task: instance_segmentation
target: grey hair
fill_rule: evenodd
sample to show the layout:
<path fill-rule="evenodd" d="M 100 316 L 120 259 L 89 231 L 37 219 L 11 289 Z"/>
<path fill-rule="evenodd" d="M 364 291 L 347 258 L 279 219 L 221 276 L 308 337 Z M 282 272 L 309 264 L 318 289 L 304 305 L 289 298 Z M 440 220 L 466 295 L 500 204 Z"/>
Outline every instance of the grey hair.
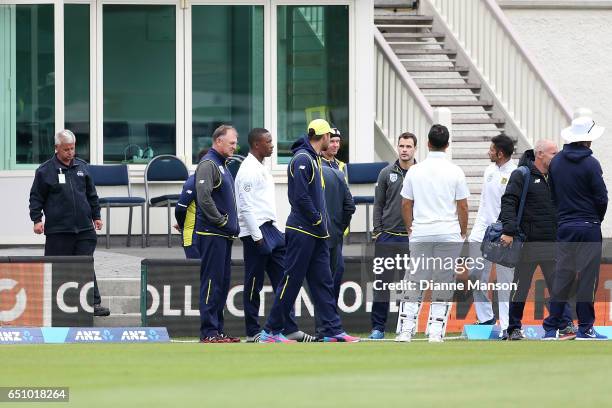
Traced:
<path fill-rule="evenodd" d="M 69 130 L 65 129 L 55 134 L 55 146 L 57 146 L 63 143 L 71 144 L 72 143 L 76 143 L 76 138 L 73 132 Z"/>

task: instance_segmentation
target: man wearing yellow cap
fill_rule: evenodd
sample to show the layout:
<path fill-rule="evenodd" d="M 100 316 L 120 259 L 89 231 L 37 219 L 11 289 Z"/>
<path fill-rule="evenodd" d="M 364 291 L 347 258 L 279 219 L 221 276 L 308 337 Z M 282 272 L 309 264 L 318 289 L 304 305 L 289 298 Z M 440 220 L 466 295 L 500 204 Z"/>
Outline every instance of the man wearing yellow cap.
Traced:
<path fill-rule="evenodd" d="M 307 135 L 297 140 L 292 147 L 293 156 L 287 168 L 288 182 L 288 197 L 291 209 L 286 225 L 285 238 L 286 242 L 285 273 L 277 290 L 273 306 L 260 337 L 260 343 L 293 343 L 282 334 L 285 323 L 284 318 L 290 314 L 305 277 L 308 282 L 310 291 L 321 325 L 321 340 L 329 342 L 358 342 L 358 338 L 350 336 L 344 332 L 337 310 L 330 267 L 330 255 L 326 240 L 329 236 L 327 214 L 324 195 L 325 186 L 321 166 L 321 154 L 329 145 L 330 135 L 332 131 L 327 121 L 318 118 L 309 123 Z"/>

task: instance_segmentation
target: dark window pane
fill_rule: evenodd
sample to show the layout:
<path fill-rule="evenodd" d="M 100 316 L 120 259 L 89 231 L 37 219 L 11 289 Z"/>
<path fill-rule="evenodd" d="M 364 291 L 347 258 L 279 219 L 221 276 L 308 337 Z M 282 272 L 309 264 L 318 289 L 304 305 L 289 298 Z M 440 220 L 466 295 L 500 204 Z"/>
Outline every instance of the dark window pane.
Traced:
<path fill-rule="evenodd" d="M 65 82 L 64 86 L 65 94 L 65 128 L 71 130 L 77 138 L 76 148 L 77 156 L 89 162 L 90 158 L 90 25 L 89 4 L 66 4 L 64 8 L 64 74 Z"/>
<path fill-rule="evenodd" d="M 16 5 L 16 16 L 15 48 L 16 56 L 16 101 L 16 164 L 35 164 L 44 162 L 54 154 L 54 113 L 54 16 L 52 5 Z"/>
<path fill-rule="evenodd" d="M 263 44 L 264 26 L 262 6 L 193 6 L 192 11 L 192 93 L 192 161 L 197 162 L 198 151 L 211 147 L 211 135 L 216 127 L 224 123 L 232 124 L 239 132 L 239 148 L 235 154 L 247 155 L 248 150 L 247 135 L 251 128 L 263 126 L 264 118 L 263 106 L 264 54 Z"/>
<path fill-rule="evenodd" d="M 167 5 L 152 6 L 128 5 L 104 5 L 103 10 L 103 116 L 104 163 L 117 162 L 144 163 L 154 156 L 161 154 L 176 154 L 176 42 L 175 35 L 176 27 L 175 6 Z"/>
<path fill-rule="evenodd" d="M 297 138 L 306 133 L 306 126 L 311 119 L 324 118 L 340 130 L 343 136 L 342 147 L 337 157 L 347 162 L 350 137 L 349 132 L 349 31 L 348 6 L 333 6 L 278 6 L 277 11 L 277 25 L 278 37 L 277 41 L 278 121 L 278 163 L 288 163 L 291 154 L 290 147 Z"/>

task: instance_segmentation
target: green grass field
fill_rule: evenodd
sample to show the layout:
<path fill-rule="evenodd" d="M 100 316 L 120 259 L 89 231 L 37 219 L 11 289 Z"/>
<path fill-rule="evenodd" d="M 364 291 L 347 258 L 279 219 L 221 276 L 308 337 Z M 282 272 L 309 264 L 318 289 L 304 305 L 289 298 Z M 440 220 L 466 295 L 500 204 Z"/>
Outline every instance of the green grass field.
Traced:
<path fill-rule="evenodd" d="M 141 406 L 152 407 L 318 407 L 322 406 L 357 407 L 426 406 L 481 407 L 551 406 L 562 407 L 574 404 L 601 406 L 609 406 L 610 368 L 612 364 L 612 342 L 504 342 L 448 341 L 442 344 L 415 342 L 408 344 L 384 343 L 336 344 L 231 344 L 209 345 L 189 343 L 154 344 L 78 344 L 23 346 L 1 346 L 0 351 L 0 386 L 70 386 L 70 404 L 55 404 L 51 406 L 98 407 L 107 408 Z M 20 407 L 48 405 L 38 403 L 16 405 Z"/>

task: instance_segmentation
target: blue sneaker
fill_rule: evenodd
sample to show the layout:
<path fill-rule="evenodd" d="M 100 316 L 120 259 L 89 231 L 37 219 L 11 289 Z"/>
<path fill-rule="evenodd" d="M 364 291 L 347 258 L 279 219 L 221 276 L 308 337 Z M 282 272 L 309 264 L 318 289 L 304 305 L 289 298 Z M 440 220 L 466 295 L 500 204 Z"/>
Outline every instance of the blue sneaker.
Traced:
<path fill-rule="evenodd" d="M 262 331 L 259 338 L 259 343 L 296 343 L 296 341 L 287 339 L 284 335 L 280 333 L 275 335 L 276 334 L 269 333 L 264 330 L 262 330 Z"/>
<path fill-rule="evenodd" d="M 553 340 L 558 340 L 557 333 L 557 329 L 553 329 L 549 330 L 546 330 L 544 335 L 542 338 L 542 340 L 548 341 Z"/>
<path fill-rule="evenodd" d="M 384 339 L 385 334 L 383 333 L 385 332 L 375 329 L 374 328 L 368 338 L 374 340 L 379 340 Z"/>
<path fill-rule="evenodd" d="M 344 332 L 337 335 L 329 337 L 323 337 L 323 342 L 340 342 L 355 343 L 360 341 L 361 340 L 357 337 L 348 335 L 346 332 Z"/>
<path fill-rule="evenodd" d="M 606 340 L 609 338 L 606 336 L 602 335 L 598 333 L 591 327 L 590 329 L 584 332 L 580 330 L 578 332 L 576 335 L 576 340 Z"/>

